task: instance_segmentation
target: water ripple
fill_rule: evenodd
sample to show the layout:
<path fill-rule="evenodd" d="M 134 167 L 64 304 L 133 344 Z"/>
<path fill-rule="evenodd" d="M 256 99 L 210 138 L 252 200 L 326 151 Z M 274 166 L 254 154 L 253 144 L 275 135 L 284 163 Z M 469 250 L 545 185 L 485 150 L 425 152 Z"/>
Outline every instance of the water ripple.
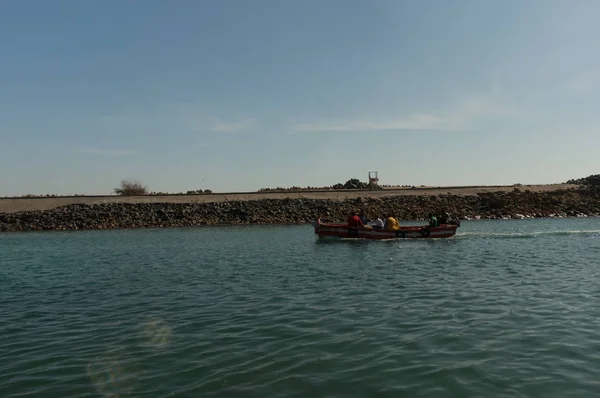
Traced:
<path fill-rule="evenodd" d="M 598 219 L 465 223 L 456 239 L 434 241 L 356 242 L 318 243 L 307 227 L 250 227 L 3 235 L 0 241 L 0 300 L 2 307 L 0 327 L 0 389 L 6 397 L 195 397 L 199 396 L 342 397 L 426 397 L 580 397 L 594 396 L 600 387 L 600 306 L 600 292 L 595 281 L 600 272 L 597 259 L 600 247 Z"/>

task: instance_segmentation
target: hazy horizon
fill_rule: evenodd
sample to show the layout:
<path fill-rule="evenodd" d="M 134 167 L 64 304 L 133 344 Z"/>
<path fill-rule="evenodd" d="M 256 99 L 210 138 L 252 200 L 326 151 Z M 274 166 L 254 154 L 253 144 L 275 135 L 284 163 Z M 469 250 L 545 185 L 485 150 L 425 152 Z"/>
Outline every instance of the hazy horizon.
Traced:
<path fill-rule="evenodd" d="M 2 174 L 0 196 L 35 194 L 110 194 L 123 178 L 142 181 L 152 191 L 169 193 L 208 188 L 216 192 L 253 191 L 266 187 L 329 186 L 355 178 L 366 181 L 369 170 L 378 170 L 381 184 L 426 186 L 552 184 L 599 173 L 600 165 L 596 152 L 600 145 L 600 54 L 596 43 L 600 36 L 600 2 L 532 1 L 479 2 L 460 0 L 454 2 L 374 0 L 280 2 L 275 0 L 203 2 L 193 0 L 129 2 L 21 1 L 3 1 L 0 16 L 0 40 L 3 50 L 0 68 L 0 140 Z"/>
<path fill-rule="evenodd" d="M 269 189 L 273 190 L 280 189 L 289 189 L 294 187 L 302 189 L 312 188 L 317 189 L 330 189 L 336 191 L 331 187 L 339 183 L 345 184 L 347 180 L 321 186 L 312 185 L 304 186 L 268 186 L 246 191 L 238 190 L 219 191 L 208 188 L 200 189 L 188 189 L 180 191 L 157 191 L 139 181 L 130 181 L 144 186 L 147 190 L 147 194 L 163 194 L 167 195 L 174 194 L 196 194 L 192 191 L 197 191 L 198 194 L 204 194 L 200 191 L 208 190 L 212 193 L 218 194 L 253 193 L 260 193 L 264 189 Z M 390 184 L 379 184 L 383 188 L 403 188 L 452 189 L 470 188 L 501 187 L 543 186 L 561 185 L 569 183 L 566 180 L 561 182 L 541 183 L 533 183 L 523 184 L 519 183 L 509 184 L 489 184 L 467 185 L 430 185 L 418 184 L 412 185 Z M 31 192 L 27 194 L 13 195 L 5 195 L 0 197 L 9 198 L 27 197 L 28 196 L 36 197 L 57 196 L 103 196 L 120 195 L 116 193 L 115 188 L 121 188 L 121 184 L 116 184 L 114 188 L 108 189 L 102 192 L 99 191 L 92 194 L 84 194 L 77 192 L 64 192 L 60 194 L 49 192 Z M 365 178 L 360 180 L 365 183 L 369 180 Z"/>

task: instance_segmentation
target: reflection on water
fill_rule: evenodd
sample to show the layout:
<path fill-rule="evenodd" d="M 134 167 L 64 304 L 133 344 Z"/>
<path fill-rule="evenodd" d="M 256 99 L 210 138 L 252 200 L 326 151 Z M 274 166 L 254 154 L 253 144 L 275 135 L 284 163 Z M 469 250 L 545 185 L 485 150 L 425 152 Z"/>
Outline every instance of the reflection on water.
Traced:
<path fill-rule="evenodd" d="M 160 348 L 164 347 L 170 343 L 171 339 L 172 332 L 172 328 L 162 319 L 154 318 L 146 322 L 143 326 L 143 330 L 142 335 L 144 339 L 144 345 L 147 345 L 155 347 Z"/>
<path fill-rule="evenodd" d="M 138 381 L 136 377 L 138 374 L 137 367 L 134 363 L 137 359 L 134 354 L 136 347 L 132 345 L 129 350 L 117 349 L 111 349 L 112 355 L 107 355 L 89 363 L 87 367 L 87 373 L 95 389 L 102 396 L 106 398 L 132 398 L 132 393 Z M 139 346 L 143 348 L 158 349 L 165 348 L 171 342 L 172 334 L 172 328 L 163 318 L 151 318 L 138 326 L 137 329 L 141 331 L 139 335 L 141 339 Z M 125 365 L 117 358 L 126 358 L 129 362 Z"/>
<path fill-rule="evenodd" d="M 130 393 L 133 387 L 131 378 L 129 376 L 123 369 L 119 362 L 113 359 L 109 359 L 107 360 L 102 360 L 90 363 L 87 367 L 87 372 L 96 390 L 103 396 L 109 398 L 124 398 L 126 394 Z"/>

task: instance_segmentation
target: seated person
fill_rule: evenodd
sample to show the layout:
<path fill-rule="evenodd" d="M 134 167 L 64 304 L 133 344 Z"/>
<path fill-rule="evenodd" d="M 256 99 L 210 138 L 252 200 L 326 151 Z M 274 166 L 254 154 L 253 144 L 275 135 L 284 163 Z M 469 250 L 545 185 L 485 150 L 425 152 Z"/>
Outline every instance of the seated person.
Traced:
<path fill-rule="evenodd" d="M 429 213 L 429 227 L 439 227 L 439 223 L 436 217 L 431 213 Z"/>
<path fill-rule="evenodd" d="M 398 230 L 400 229 L 399 224 L 396 218 L 394 218 L 390 213 L 387 218 L 384 226 L 384 230 Z"/>
<path fill-rule="evenodd" d="M 361 219 L 357 214 L 356 212 L 352 212 L 348 220 L 348 227 L 350 228 L 354 228 L 358 229 L 359 228 L 367 229 L 371 229 L 372 227 L 364 225 L 364 224 Z"/>
<path fill-rule="evenodd" d="M 384 223 L 382 219 L 378 217 L 373 228 L 378 229 L 383 229 L 384 227 Z"/>
<path fill-rule="evenodd" d="M 451 218 L 448 212 L 447 211 L 443 211 L 442 213 L 441 211 L 441 215 L 439 219 L 439 224 L 448 224 L 451 220 Z"/>
<path fill-rule="evenodd" d="M 361 220 L 364 225 L 367 225 L 368 221 L 367 216 L 366 218 L 365 211 L 363 210 L 361 210 L 360 215 L 359 214 Z"/>

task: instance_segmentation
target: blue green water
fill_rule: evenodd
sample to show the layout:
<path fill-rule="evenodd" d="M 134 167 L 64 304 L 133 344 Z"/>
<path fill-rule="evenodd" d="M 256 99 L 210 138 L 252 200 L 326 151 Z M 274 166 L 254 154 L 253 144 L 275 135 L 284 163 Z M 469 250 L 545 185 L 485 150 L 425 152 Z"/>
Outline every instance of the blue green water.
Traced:
<path fill-rule="evenodd" d="M 310 226 L 239 227 L 9 234 L 0 235 L 0 389 L 2 397 L 404 397 L 591 397 L 600 395 L 600 219 L 566 219 L 558 220 L 488 221 L 464 222 L 455 238 L 435 241 L 317 242 Z"/>

